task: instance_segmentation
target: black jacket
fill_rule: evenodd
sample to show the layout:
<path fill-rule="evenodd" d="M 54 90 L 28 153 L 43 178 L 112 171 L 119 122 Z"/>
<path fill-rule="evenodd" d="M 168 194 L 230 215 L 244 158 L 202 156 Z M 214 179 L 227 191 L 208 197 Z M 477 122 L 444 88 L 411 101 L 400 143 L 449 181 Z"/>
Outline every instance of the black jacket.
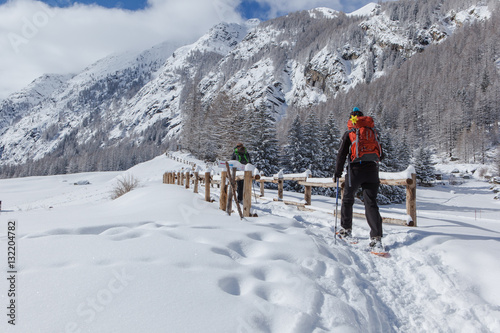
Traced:
<path fill-rule="evenodd" d="M 233 151 L 233 153 L 231 159 L 234 160 L 238 161 L 242 164 L 246 164 L 251 163 L 250 155 L 249 154 L 245 147 L 244 149 L 244 153 L 243 154 L 237 151 L 239 150 L 235 147 Z"/>
<path fill-rule="evenodd" d="M 343 135 L 339 150 L 337 155 L 335 173 L 335 178 L 341 178 L 346 160 L 350 154 L 351 140 L 350 141 L 349 131 L 346 131 Z M 375 162 L 363 162 L 351 164 L 351 166 L 356 166 L 356 164 L 377 163 Z M 382 159 L 384 155 L 382 147 L 381 148 L 381 154 L 380 159 Z"/>

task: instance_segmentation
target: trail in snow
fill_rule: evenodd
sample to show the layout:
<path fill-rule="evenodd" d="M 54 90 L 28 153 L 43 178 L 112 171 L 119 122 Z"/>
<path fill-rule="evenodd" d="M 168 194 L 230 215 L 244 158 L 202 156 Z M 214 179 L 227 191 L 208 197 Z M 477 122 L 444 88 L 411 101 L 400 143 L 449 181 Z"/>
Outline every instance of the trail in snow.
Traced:
<path fill-rule="evenodd" d="M 429 332 L 488 332 L 492 321 L 498 325 L 498 306 L 492 306 L 477 296 L 474 286 L 451 266 L 446 265 L 439 252 L 420 248 L 414 245 L 430 235 L 415 228 L 384 225 L 386 232 L 383 243 L 390 248 L 391 258 L 380 258 L 369 254 L 367 236 L 369 232 L 365 221 L 357 219 L 355 223 L 361 240 L 359 244 L 349 245 L 341 241 L 334 245 L 334 237 L 331 231 L 333 224 L 332 216 L 316 212 L 312 213 L 299 212 L 278 206 L 272 210 L 272 214 L 296 219 L 306 227 L 306 232 L 313 240 L 324 258 L 320 265 L 325 267 L 325 273 L 316 277 L 326 300 L 322 308 L 322 318 L 327 321 L 326 327 L 341 327 L 356 324 L 351 327 L 357 332 L 410 332 L 419 330 Z M 492 312 L 497 314 L 496 319 L 484 320 Z M 447 326 L 443 327 L 442 318 L 446 318 Z M 463 323 L 463 318 L 471 319 L 467 323 Z M 340 312 L 340 318 L 335 317 Z"/>

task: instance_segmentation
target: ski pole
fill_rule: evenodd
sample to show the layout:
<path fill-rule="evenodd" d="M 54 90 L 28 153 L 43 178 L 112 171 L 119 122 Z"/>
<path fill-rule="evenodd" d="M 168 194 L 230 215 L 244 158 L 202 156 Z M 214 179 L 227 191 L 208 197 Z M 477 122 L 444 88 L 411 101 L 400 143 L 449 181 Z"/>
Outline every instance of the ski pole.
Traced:
<path fill-rule="evenodd" d="M 334 240 L 334 241 L 336 245 L 337 233 L 337 223 L 338 217 L 337 219 L 338 213 L 338 196 L 339 184 L 339 180 L 337 177 L 336 192 L 336 202 L 335 215 L 335 219 Z"/>

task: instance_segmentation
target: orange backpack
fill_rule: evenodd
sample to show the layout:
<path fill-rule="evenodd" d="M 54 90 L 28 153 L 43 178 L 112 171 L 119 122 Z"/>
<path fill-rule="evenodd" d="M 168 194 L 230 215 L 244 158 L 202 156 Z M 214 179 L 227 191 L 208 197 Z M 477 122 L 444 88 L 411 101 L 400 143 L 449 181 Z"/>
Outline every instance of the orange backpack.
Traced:
<path fill-rule="evenodd" d="M 380 160 L 381 150 L 377 133 L 374 128 L 374 122 L 371 116 L 353 116 L 348 122 L 349 135 L 351 142 L 351 162 L 373 161 L 377 162 Z"/>

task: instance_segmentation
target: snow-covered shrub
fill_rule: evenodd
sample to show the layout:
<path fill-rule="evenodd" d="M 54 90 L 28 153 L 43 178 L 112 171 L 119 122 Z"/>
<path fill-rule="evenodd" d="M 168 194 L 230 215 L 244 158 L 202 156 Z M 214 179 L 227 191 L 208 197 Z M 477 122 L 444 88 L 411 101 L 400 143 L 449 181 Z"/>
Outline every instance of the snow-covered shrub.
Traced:
<path fill-rule="evenodd" d="M 406 198 L 406 189 L 402 186 L 397 186 L 387 185 L 381 184 L 379 188 L 379 192 L 377 196 L 377 200 L 378 204 L 382 205 L 394 203 L 401 203 L 405 202 Z"/>
<path fill-rule="evenodd" d="M 389 198 L 384 195 L 380 193 L 378 193 L 377 196 L 377 203 L 380 205 L 384 205 L 391 204 L 391 202 Z"/>
<path fill-rule="evenodd" d="M 138 187 L 139 183 L 139 180 L 132 175 L 128 174 L 127 174 L 118 179 L 116 184 L 112 191 L 112 199 L 114 200 Z"/>

